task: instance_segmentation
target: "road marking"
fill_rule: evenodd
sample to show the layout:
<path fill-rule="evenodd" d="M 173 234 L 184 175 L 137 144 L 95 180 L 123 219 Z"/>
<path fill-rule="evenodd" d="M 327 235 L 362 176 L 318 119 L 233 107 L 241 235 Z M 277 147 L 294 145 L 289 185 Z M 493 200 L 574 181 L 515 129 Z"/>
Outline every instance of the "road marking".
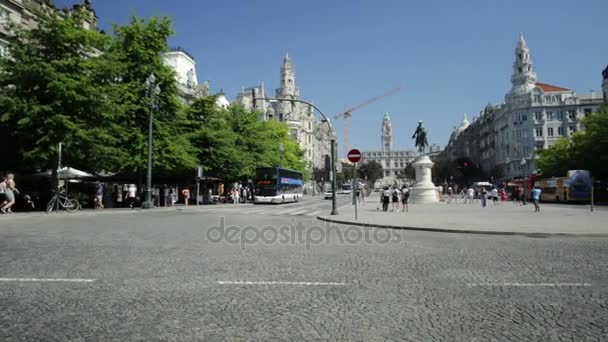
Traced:
<path fill-rule="evenodd" d="M 0 282 L 63 282 L 86 283 L 91 283 L 96 281 L 96 279 L 77 279 L 57 278 L 0 278 Z"/>
<path fill-rule="evenodd" d="M 467 286 L 477 286 L 498 287 L 588 287 L 593 285 L 590 283 L 467 283 Z"/>
<path fill-rule="evenodd" d="M 218 284 L 223 285 L 285 285 L 308 286 L 346 286 L 349 284 L 337 282 L 300 282 L 278 281 L 217 281 Z"/>
<path fill-rule="evenodd" d="M 305 216 L 316 216 L 320 214 L 321 213 L 323 212 L 321 211 L 316 211 L 309 213 Z"/>
<path fill-rule="evenodd" d="M 302 210 L 298 211 L 289 213 L 289 215 L 298 215 L 308 212 L 308 210 Z"/>

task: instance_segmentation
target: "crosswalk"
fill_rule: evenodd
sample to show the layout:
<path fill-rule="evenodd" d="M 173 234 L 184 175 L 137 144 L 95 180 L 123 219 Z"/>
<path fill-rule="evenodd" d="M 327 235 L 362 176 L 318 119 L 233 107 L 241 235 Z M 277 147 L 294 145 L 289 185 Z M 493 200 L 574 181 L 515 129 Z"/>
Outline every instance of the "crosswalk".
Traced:
<path fill-rule="evenodd" d="M 185 210 L 192 210 L 198 212 L 208 213 L 227 214 L 258 215 L 285 216 L 301 216 L 314 217 L 327 214 L 331 211 L 331 201 L 325 201 L 310 200 L 297 203 L 274 205 L 234 204 L 224 204 L 208 205 L 196 207 L 192 206 Z"/>

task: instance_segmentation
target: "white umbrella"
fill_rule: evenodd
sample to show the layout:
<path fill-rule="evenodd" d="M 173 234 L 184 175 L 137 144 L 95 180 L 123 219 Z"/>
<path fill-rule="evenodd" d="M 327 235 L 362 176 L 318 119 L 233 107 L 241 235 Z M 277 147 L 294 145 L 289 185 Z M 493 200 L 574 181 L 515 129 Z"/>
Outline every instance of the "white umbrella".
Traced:
<path fill-rule="evenodd" d="M 479 186 L 491 186 L 494 185 L 488 182 L 477 182 L 476 185 Z"/>
<path fill-rule="evenodd" d="M 75 179 L 79 178 L 92 177 L 93 175 L 89 173 L 76 169 L 69 167 L 64 167 L 59 170 L 59 177 L 63 179 Z M 52 174 L 52 170 L 46 170 L 48 171 L 42 172 L 37 174 L 37 176 L 49 176 L 49 178 Z"/>

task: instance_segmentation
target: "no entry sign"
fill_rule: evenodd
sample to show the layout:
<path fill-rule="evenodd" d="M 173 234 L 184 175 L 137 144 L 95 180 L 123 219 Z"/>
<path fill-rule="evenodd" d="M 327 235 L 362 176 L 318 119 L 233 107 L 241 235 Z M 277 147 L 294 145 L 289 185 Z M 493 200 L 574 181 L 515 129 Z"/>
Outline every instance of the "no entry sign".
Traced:
<path fill-rule="evenodd" d="M 361 159 L 361 152 L 357 149 L 351 149 L 348 153 L 347 157 L 350 162 L 355 163 L 359 162 Z"/>

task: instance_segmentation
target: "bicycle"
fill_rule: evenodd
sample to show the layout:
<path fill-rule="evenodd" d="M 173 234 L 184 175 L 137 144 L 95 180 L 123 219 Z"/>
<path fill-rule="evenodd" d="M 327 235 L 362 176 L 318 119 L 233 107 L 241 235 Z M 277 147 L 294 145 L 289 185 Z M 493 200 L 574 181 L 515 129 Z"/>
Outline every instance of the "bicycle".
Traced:
<path fill-rule="evenodd" d="M 46 213 L 49 213 L 56 209 L 64 209 L 69 213 L 73 213 L 77 211 L 81 208 L 79 203 L 76 199 L 68 197 L 65 193 L 55 193 L 51 199 L 47 204 L 46 209 Z M 57 203 L 60 206 L 57 208 Z"/>

